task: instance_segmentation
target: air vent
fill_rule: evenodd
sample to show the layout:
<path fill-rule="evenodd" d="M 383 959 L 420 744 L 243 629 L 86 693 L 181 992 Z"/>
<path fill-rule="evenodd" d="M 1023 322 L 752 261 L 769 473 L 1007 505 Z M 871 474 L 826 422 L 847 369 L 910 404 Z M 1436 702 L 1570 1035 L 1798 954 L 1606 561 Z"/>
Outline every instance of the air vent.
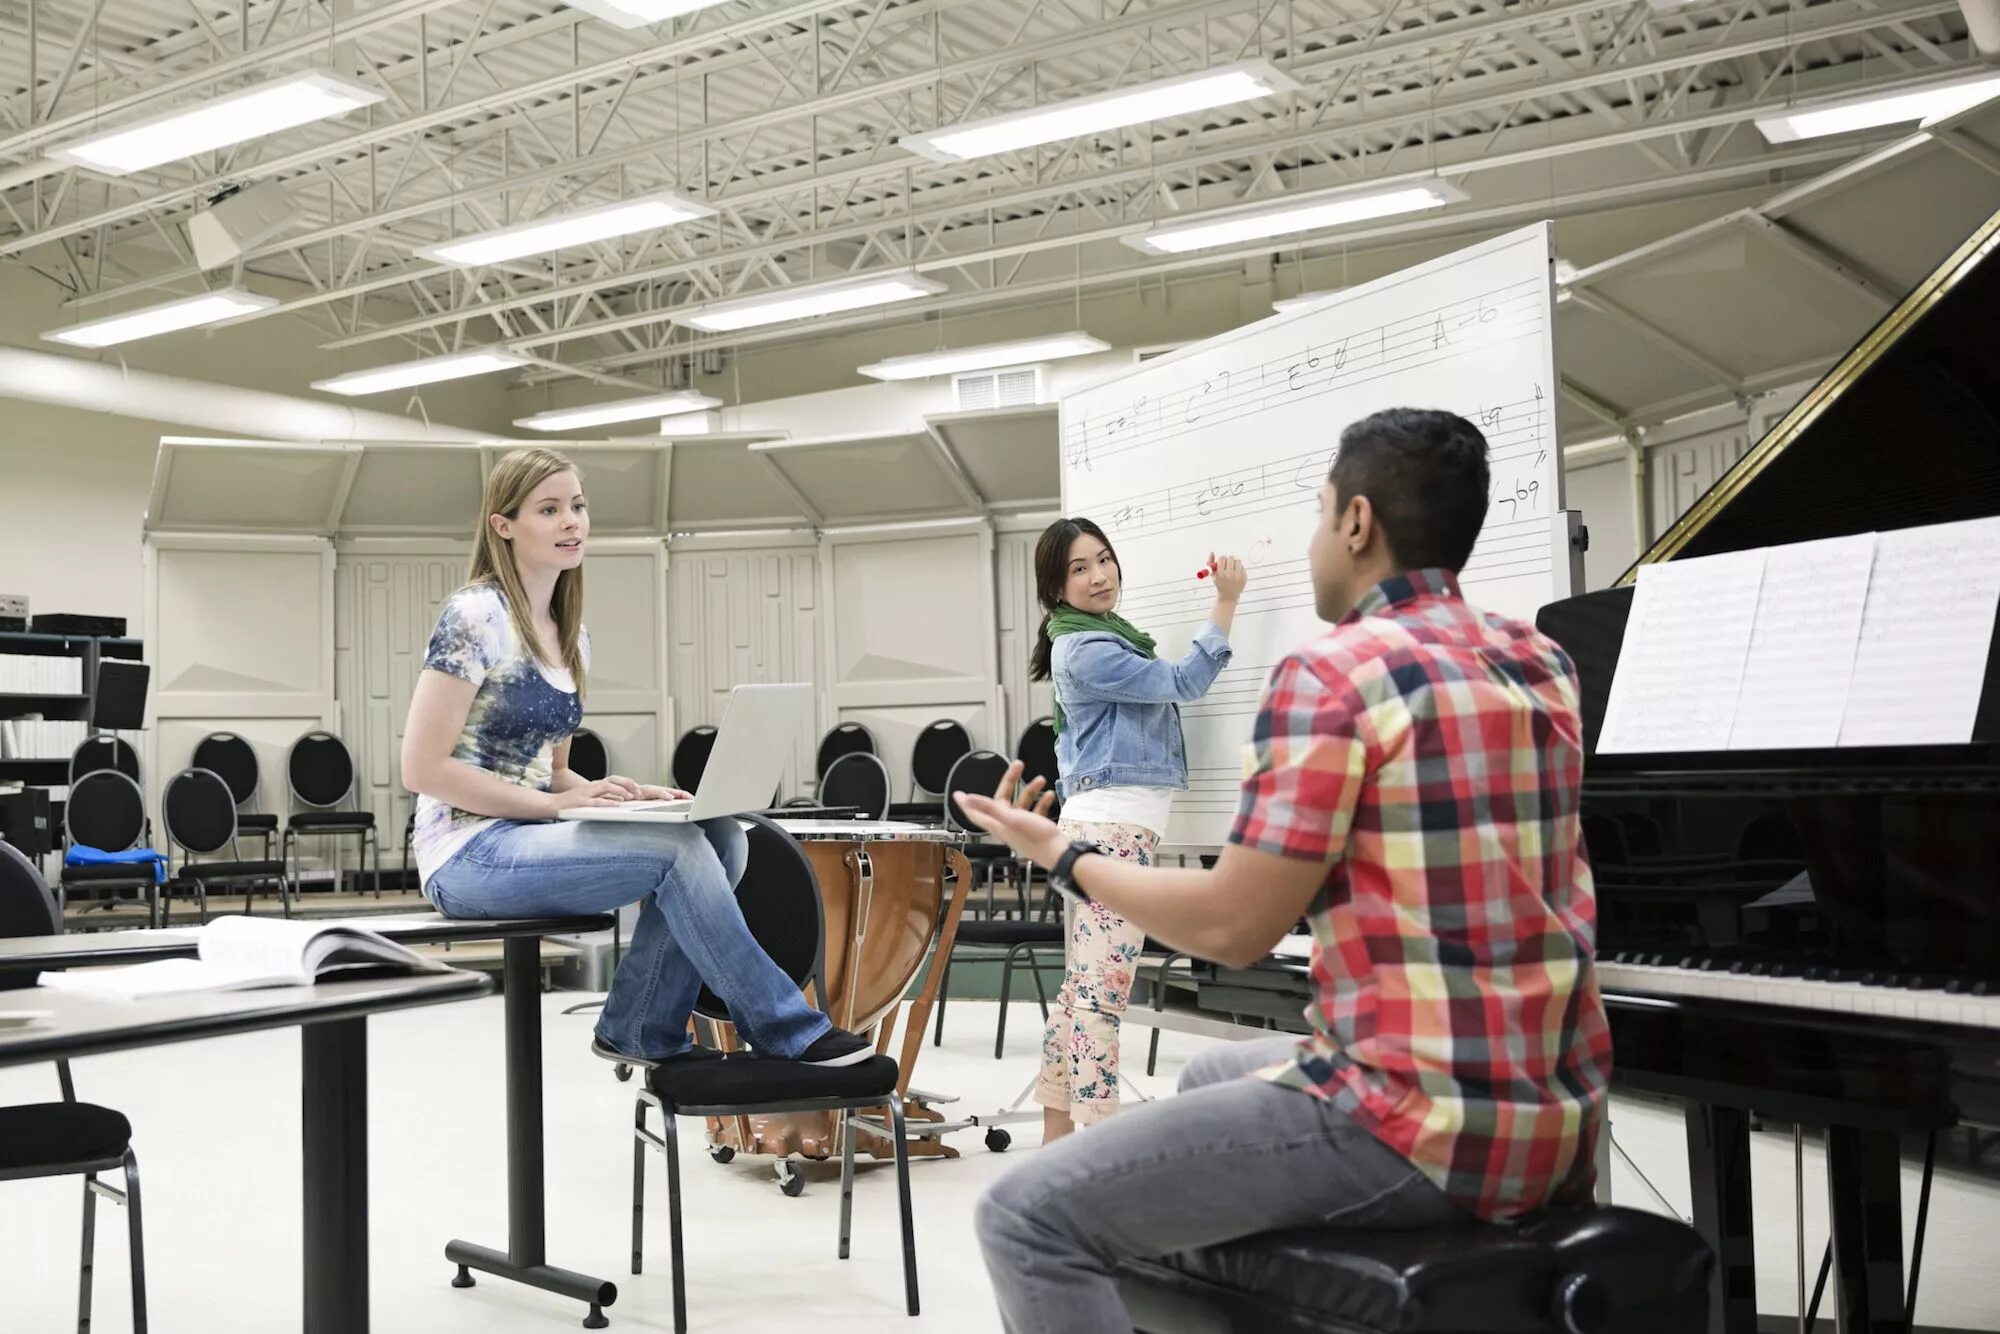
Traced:
<path fill-rule="evenodd" d="M 959 411 L 974 411 L 1036 404 L 1041 401 L 1042 375 L 1039 365 L 991 372 L 977 372 L 954 376 L 955 403 Z"/>

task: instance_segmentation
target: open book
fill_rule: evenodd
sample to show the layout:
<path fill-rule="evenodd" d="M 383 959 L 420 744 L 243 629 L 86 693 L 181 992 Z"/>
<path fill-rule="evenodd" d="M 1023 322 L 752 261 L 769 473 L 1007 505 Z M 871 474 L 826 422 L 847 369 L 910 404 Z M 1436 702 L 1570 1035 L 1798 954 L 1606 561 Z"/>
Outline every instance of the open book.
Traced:
<path fill-rule="evenodd" d="M 135 1000 L 202 992 L 217 992 L 309 984 L 347 970 L 393 968 L 409 971 L 446 971 L 446 965 L 428 959 L 366 927 L 350 922 L 280 920 L 230 916 L 216 919 L 200 929 L 199 958 L 167 959 L 135 965 L 42 973 L 38 980 L 41 986 L 90 996 Z"/>

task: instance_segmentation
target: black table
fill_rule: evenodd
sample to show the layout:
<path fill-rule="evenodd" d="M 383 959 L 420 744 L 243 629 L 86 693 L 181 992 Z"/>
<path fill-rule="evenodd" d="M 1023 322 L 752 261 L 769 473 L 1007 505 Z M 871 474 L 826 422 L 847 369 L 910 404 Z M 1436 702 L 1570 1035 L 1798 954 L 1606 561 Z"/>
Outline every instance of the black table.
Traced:
<path fill-rule="evenodd" d="M 0 1067 L 87 1056 L 293 1025 L 302 1027 L 303 1305 L 305 1334 L 365 1334 L 369 1327 L 368 1178 L 366 1016 L 487 995 L 493 984 L 476 974 L 456 970 L 225 993 L 202 993 L 134 1001 L 94 997 L 39 987 L 7 992 L 10 1005 L 53 1011 L 51 1021 L 0 1035 Z"/>
<path fill-rule="evenodd" d="M 402 917 L 370 917 L 357 923 L 407 945 L 503 939 L 509 1202 L 508 1246 L 504 1252 L 462 1240 L 448 1241 L 445 1258 L 459 1267 L 453 1286 L 472 1287 L 475 1269 L 561 1294 L 586 1304 L 585 1329 L 609 1325 L 601 1310 L 617 1300 L 615 1283 L 546 1263 L 539 950 L 540 937 L 610 929 L 615 919 L 604 914 L 488 920 L 451 920 L 433 912 Z M 199 933 L 185 930 L 132 930 L 0 940 L 0 969 L 130 963 L 197 954 Z"/>

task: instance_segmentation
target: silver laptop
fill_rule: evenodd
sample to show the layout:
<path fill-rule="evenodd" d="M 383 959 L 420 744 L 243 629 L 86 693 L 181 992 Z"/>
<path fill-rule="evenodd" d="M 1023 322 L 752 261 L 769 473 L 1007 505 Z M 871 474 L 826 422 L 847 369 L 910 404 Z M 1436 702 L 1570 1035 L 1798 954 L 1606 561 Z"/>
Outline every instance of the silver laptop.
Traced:
<path fill-rule="evenodd" d="M 811 685 L 804 683 L 738 685 L 731 690 L 701 782 L 693 799 L 628 801 L 615 806 L 581 807 L 561 811 L 561 818 L 575 820 L 623 820 L 674 823 L 712 819 L 769 808 L 780 785 L 790 750 L 807 730 L 811 705 Z"/>

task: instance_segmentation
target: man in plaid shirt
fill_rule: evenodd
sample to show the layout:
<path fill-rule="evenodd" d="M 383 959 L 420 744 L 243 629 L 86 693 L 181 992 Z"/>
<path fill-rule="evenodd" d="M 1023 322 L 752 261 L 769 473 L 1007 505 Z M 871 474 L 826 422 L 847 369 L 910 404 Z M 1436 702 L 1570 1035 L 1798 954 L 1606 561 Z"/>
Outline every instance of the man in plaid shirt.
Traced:
<path fill-rule="evenodd" d="M 1238 967 L 1263 959 L 1303 914 L 1312 927 L 1310 1035 L 1213 1048 L 1187 1067 L 1178 1097 L 1148 1105 L 1042 1150 L 986 1193 L 976 1221 L 1005 1322 L 1013 1334 L 1130 1329 L 1109 1272 L 1120 1259 L 1164 1254 L 1272 1229 L 1317 1224 L 1395 1229 L 1587 1201 L 1611 1047 L 1592 962 L 1595 898 L 1578 822 L 1583 755 L 1575 673 L 1564 652 L 1528 625 L 1478 612 L 1462 601 L 1455 574 L 1469 558 L 1489 503 L 1485 438 L 1453 413 L 1397 409 L 1370 416 L 1343 431 L 1309 553 L 1318 614 L 1335 627 L 1276 666 L 1260 706 L 1230 842 L 1212 871 L 1139 868 L 1067 843 L 1048 820 L 1038 783 L 1015 798 L 1018 764 L 995 797 L 964 797 L 971 818 L 1051 871 L 1058 889 L 1101 901 L 1160 941 Z"/>

